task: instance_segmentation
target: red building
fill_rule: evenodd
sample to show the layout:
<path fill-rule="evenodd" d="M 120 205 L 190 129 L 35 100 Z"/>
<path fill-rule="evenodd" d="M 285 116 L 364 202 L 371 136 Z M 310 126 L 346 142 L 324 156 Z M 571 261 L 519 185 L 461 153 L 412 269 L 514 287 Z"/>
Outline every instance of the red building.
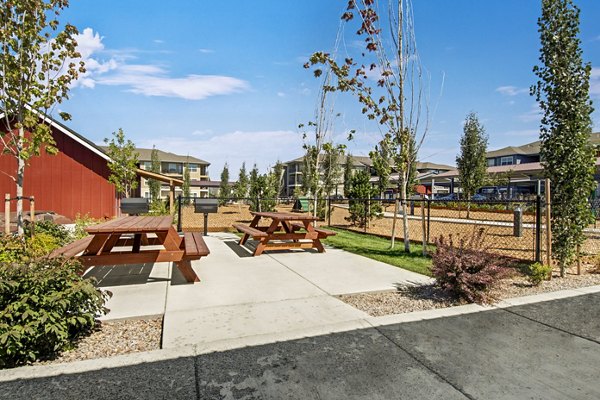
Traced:
<path fill-rule="evenodd" d="M 52 211 L 72 219 L 79 215 L 88 215 L 94 218 L 109 218 L 117 215 L 117 205 L 115 187 L 108 180 L 110 173 L 107 163 L 109 159 L 107 155 L 93 143 L 55 120 L 50 120 L 52 132 L 58 151 L 57 155 L 48 155 L 43 150 L 41 156 L 31 158 L 25 170 L 24 187 L 24 196 L 35 196 L 35 204 L 36 210 Z M 13 156 L 0 154 L 0 193 L 3 199 L 5 193 L 10 193 L 11 197 L 15 197 L 15 184 L 10 176 L 15 176 L 17 164 Z M 11 206 L 12 211 L 16 211 L 16 201 Z M 24 210 L 28 210 L 28 204 L 24 201 Z"/>

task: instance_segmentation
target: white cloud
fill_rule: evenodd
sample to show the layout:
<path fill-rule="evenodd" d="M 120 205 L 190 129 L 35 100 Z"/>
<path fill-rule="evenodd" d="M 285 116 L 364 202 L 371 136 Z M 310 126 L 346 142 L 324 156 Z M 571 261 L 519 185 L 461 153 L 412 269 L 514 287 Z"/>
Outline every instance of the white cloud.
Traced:
<path fill-rule="evenodd" d="M 198 49 L 199 52 L 205 54 L 215 53 L 214 52 L 214 50 L 206 48 L 202 48 Z"/>
<path fill-rule="evenodd" d="M 164 44 L 165 42 L 165 41 L 160 39 L 157 39 L 153 40 L 154 43 L 159 44 Z"/>
<path fill-rule="evenodd" d="M 115 52 L 110 53 L 105 50 L 101 35 L 90 28 L 85 28 L 83 32 L 77 36 L 78 48 L 82 59 L 86 65 L 87 72 L 81 76 L 75 86 L 79 85 L 88 88 L 93 88 L 97 85 L 123 86 L 130 92 L 147 96 L 175 97 L 190 100 L 201 100 L 211 96 L 231 94 L 247 90 L 250 86 L 247 82 L 233 77 L 217 75 L 190 74 L 182 77 L 172 77 L 166 69 L 160 66 L 151 64 L 130 64 L 131 54 Z M 100 60 L 98 55 L 103 53 L 112 55 L 109 60 Z M 205 52 L 212 52 L 212 50 L 201 49 Z"/>
<path fill-rule="evenodd" d="M 600 98 L 600 69 L 599 67 L 595 67 L 591 69 L 590 82 L 590 95 L 593 96 L 599 96 Z"/>
<path fill-rule="evenodd" d="M 136 143 L 137 146 L 150 148 L 154 143 L 157 148 L 178 154 L 194 156 L 212 163 L 209 169 L 211 179 L 218 180 L 224 164 L 228 162 L 231 179 L 236 179 L 239 169 L 245 160 L 248 171 L 256 163 L 260 171 L 264 172 L 278 160 L 287 161 L 299 157 L 302 153 L 302 138 L 300 133 L 287 130 L 276 130 L 274 131 L 236 131 L 228 133 L 210 136 L 201 134 L 184 137 L 149 139 Z"/>
<path fill-rule="evenodd" d="M 498 92 L 503 95 L 512 96 L 516 96 L 522 94 L 529 93 L 529 89 L 527 88 L 520 88 L 513 86 L 502 86 L 497 88 L 495 91 Z"/>
<path fill-rule="evenodd" d="M 286 97 L 286 94 L 283 92 L 277 92 L 277 96 L 280 97 Z"/>
<path fill-rule="evenodd" d="M 539 130 L 537 129 L 526 129 L 524 130 L 513 130 L 504 132 L 497 135 L 497 136 L 502 137 L 510 137 L 521 138 L 525 140 L 536 140 L 539 136 Z"/>
<path fill-rule="evenodd" d="M 531 107 L 529 111 L 518 116 L 518 119 L 522 121 L 523 122 L 538 122 L 541 120 L 542 116 L 542 112 L 537 103 L 534 103 Z"/>

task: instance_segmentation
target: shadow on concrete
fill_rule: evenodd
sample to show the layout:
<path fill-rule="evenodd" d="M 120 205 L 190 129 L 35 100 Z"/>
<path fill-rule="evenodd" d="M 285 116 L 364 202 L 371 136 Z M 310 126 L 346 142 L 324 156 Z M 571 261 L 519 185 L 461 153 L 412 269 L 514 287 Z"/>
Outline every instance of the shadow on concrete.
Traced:
<path fill-rule="evenodd" d="M 225 240 L 224 242 L 237 256 L 241 258 L 252 257 L 252 253 L 255 249 L 256 245 L 252 248 L 252 252 L 248 252 L 248 250 L 242 246 L 238 245 L 238 241 L 232 240 Z"/>
<path fill-rule="evenodd" d="M 89 270 L 84 276 L 86 278 L 96 278 L 98 286 L 116 286 L 142 284 L 165 281 L 169 281 L 171 279 L 165 278 L 151 277 L 150 275 L 154 267 L 154 263 L 147 263 L 143 264 L 121 265 L 96 266 Z"/>

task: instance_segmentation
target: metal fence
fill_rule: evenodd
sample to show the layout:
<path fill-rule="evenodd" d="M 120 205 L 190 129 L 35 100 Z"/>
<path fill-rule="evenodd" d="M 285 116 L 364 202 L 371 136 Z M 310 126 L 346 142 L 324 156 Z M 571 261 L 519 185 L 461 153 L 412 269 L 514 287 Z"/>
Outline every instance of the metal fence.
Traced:
<path fill-rule="evenodd" d="M 497 254 L 525 260 L 545 261 L 546 251 L 545 202 L 542 196 L 532 200 L 481 201 L 418 199 L 398 200 L 397 221 L 394 234 L 398 240 L 404 240 L 403 203 L 406 207 L 408 235 L 410 242 L 433 245 L 440 236 L 459 238 L 467 238 L 475 232 L 483 230 L 488 250 Z M 238 223 L 249 223 L 252 219 L 250 209 L 272 210 L 288 212 L 314 212 L 314 199 L 277 198 L 271 199 L 230 198 L 221 200 L 217 212 L 206 215 L 196 212 L 194 205 L 196 198 L 178 198 L 178 219 L 180 229 L 203 231 L 206 220 L 207 231 L 232 231 L 232 225 Z M 318 225 L 327 225 L 391 238 L 395 203 L 390 199 L 349 199 L 340 197 L 317 199 Z M 600 230 L 595 225 L 600 226 L 600 222 L 589 226 L 585 232 L 587 239 L 581 249 L 583 257 L 592 257 L 600 253 Z M 373 213 L 373 218 L 366 217 Z"/>

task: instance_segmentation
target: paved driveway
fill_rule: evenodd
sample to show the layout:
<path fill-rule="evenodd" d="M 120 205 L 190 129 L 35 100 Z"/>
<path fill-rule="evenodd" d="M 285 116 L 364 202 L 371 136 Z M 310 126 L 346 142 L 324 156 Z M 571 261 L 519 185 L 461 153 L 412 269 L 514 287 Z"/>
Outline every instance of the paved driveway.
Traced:
<path fill-rule="evenodd" d="M 93 371 L 65 373 L 46 377 L 30 377 L 0 373 L 0 399 L 115 399 L 119 398 L 170 399 L 542 399 L 600 399 L 600 292 L 563 299 L 435 319 L 381 326 L 196 356 L 184 356 L 166 360 L 141 362 L 141 357 L 136 365 L 107 367 Z"/>

